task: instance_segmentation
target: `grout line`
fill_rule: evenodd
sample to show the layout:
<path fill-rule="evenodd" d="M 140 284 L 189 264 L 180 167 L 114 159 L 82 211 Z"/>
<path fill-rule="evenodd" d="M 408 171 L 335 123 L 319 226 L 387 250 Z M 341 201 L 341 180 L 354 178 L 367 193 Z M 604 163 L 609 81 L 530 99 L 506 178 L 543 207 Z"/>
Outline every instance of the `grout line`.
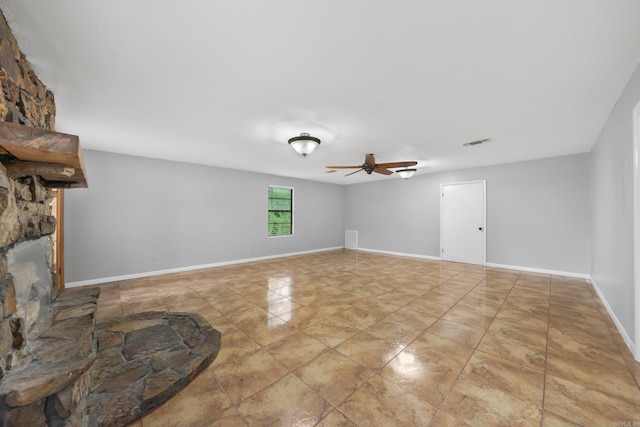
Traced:
<path fill-rule="evenodd" d="M 448 398 L 451 392 L 462 375 L 462 374 L 475 354 L 478 347 L 486 335 L 496 318 L 497 314 L 500 310 L 514 287 L 517 280 L 516 278 L 511 287 L 509 291 L 505 297 L 496 314 L 490 324 L 488 325 L 480 339 L 476 344 L 472 352 L 453 383 L 450 388 L 445 395 L 438 409 L 438 410 L 442 410 L 449 415 L 444 408 L 444 404 Z M 467 295 L 481 283 L 479 283 L 471 289 L 465 296 Z M 520 276 L 518 274 L 518 279 Z M 486 274 L 485 279 L 486 281 Z"/>
<path fill-rule="evenodd" d="M 550 323 L 552 288 L 553 283 L 552 276 L 550 276 L 549 281 L 549 292 L 547 300 L 547 325 L 545 353 L 545 358 L 543 378 L 542 400 L 541 407 L 541 418 L 540 427 L 544 427 L 545 411 L 545 399 L 546 395 L 547 375 L 547 368 L 549 353 L 549 344 L 550 338 L 549 334 L 550 330 Z"/>
<path fill-rule="evenodd" d="M 215 373 L 211 369 L 211 365 L 206 369 L 210 370 L 219 388 L 220 388 L 231 404 L 230 408 L 234 408 L 246 425 L 248 425 L 248 423 L 245 418 L 244 414 L 239 410 L 238 405 L 229 395 L 224 387 L 223 387 Z M 220 412 L 216 413 L 216 415 L 220 415 L 226 411 L 227 410 Z M 203 425 L 208 422 L 209 421 L 204 421 Z"/>

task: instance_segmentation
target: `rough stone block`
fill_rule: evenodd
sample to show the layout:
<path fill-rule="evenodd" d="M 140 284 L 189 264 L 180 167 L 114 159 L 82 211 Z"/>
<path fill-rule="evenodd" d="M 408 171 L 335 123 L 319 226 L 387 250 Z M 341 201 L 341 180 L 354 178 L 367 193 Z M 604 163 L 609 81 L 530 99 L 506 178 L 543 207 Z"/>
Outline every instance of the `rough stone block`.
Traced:
<path fill-rule="evenodd" d="M 21 200 L 30 201 L 32 198 L 31 190 L 28 185 L 17 181 L 15 181 L 14 184 L 14 195 L 17 200 Z"/>
<path fill-rule="evenodd" d="M 73 409 L 74 413 L 79 412 L 85 415 L 86 411 L 86 398 L 88 394 L 89 390 L 89 372 L 87 371 L 75 382 L 72 388 L 71 404 Z"/>
<path fill-rule="evenodd" d="M 47 117 L 50 121 L 51 127 L 46 127 L 47 130 L 55 130 L 55 121 L 56 111 L 55 97 L 53 92 L 46 90 L 45 103 L 44 102 L 45 109 L 45 113 Z"/>
<path fill-rule="evenodd" d="M 67 357 L 75 357 L 75 346 L 74 341 L 61 338 L 40 338 L 31 342 L 31 350 L 33 353 L 38 355 L 38 359 L 43 363 L 49 363 Z"/>
<path fill-rule="evenodd" d="M 22 81 L 21 71 L 18 63 L 15 58 L 14 52 L 12 46 L 10 42 L 6 40 L 0 40 L 0 67 L 6 71 L 8 77 L 12 80 L 18 84 Z"/>
<path fill-rule="evenodd" d="M 53 304 L 53 312 L 55 313 L 57 312 L 73 306 L 78 305 L 90 303 L 95 304 L 97 303 L 97 298 L 93 296 L 82 296 L 72 299 L 61 300 L 58 296 Z"/>
<path fill-rule="evenodd" d="M 130 333 L 125 336 L 125 343 L 122 352 L 126 359 L 130 360 L 156 354 L 157 352 L 169 350 L 176 346 L 182 344 L 182 341 L 174 329 L 167 325 L 157 325 Z"/>
<path fill-rule="evenodd" d="M 89 288 L 73 289 L 67 289 L 57 297 L 56 302 L 57 303 L 68 301 L 74 301 L 80 298 L 89 297 L 94 297 L 96 302 L 100 294 L 100 288 L 97 287 Z"/>
<path fill-rule="evenodd" d="M 70 416 L 74 408 L 72 397 L 74 388 L 70 387 L 58 393 L 54 396 L 54 404 L 57 414 L 61 417 L 65 418 Z"/>
<path fill-rule="evenodd" d="M 1 163 L 0 164 L 0 188 L 8 190 L 12 190 L 14 187 L 16 181 L 9 179 L 6 167 Z M 0 73 L 1 75 L 1 71 L 0 69 Z"/>
<path fill-rule="evenodd" d="M 212 363 L 213 359 L 206 358 L 203 356 L 197 356 L 193 355 L 193 358 L 188 364 L 184 365 L 182 372 L 187 376 L 189 382 L 193 380 L 199 373 Z"/>
<path fill-rule="evenodd" d="M 3 284 L 0 284 L 0 301 L 2 301 L 4 310 L 4 316 L 7 317 L 12 314 L 16 312 L 17 306 L 17 302 L 14 284 L 12 275 L 8 274 L 4 276 Z"/>
<path fill-rule="evenodd" d="M 82 304 L 56 310 L 56 311 L 53 317 L 54 322 L 86 315 L 94 316 L 96 311 L 96 303 L 88 303 Z"/>
<path fill-rule="evenodd" d="M 24 366 L 26 366 L 33 360 L 33 355 L 28 351 L 24 348 L 15 348 L 5 356 L 6 372 L 19 369 Z"/>
<path fill-rule="evenodd" d="M 221 337 L 221 333 L 217 330 L 210 326 L 202 329 L 203 340 L 203 344 L 192 350 L 200 355 L 201 354 L 207 357 L 213 356 L 215 358 L 220 349 Z M 217 343 L 217 345 L 211 345 L 211 343 Z"/>
<path fill-rule="evenodd" d="M 14 409 L 8 412 L 5 421 L 4 425 L 14 427 L 26 427 L 45 426 L 47 425 L 44 411 L 45 400 L 43 399 L 30 405 Z"/>
<path fill-rule="evenodd" d="M 184 367 L 190 363 L 193 358 L 192 354 L 184 349 L 178 349 L 173 351 L 160 353 L 154 356 L 151 361 L 151 365 L 155 371 L 161 371 L 169 368 L 178 371 L 184 372 Z"/>
<path fill-rule="evenodd" d="M 174 372 L 170 371 L 163 371 L 163 372 L 150 376 L 145 383 L 145 387 L 142 393 L 142 398 L 145 402 L 145 406 L 152 408 L 165 401 L 170 397 L 175 394 L 177 390 L 186 384 L 186 379 Z"/>
<path fill-rule="evenodd" d="M 38 99 L 42 100 L 46 100 L 47 89 L 46 88 L 42 82 L 37 76 L 33 70 L 31 69 L 29 73 L 29 78 L 36 86 L 36 90 L 35 95 Z"/>
<path fill-rule="evenodd" d="M 33 176 L 29 185 L 32 195 L 31 201 L 35 203 L 44 204 L 47 199 L 47 192 L 45 187 L 41 184 L 40 180 L 37 176 Z"/>
<path fill-rule="evenodd" d="M 94 321 L 93 317 L 89 315 L 84 315 L 86 316 L 77 317 L 60 321 L 53 324 L 51 326 L 48 330 L 41 334 L 40 336 L 44 338 L 55 338 L 76 339 L 81 336 L 88 329 L 92 329 L 94 325 Z"/>
<path fill-rule="evenodd" d="M 0 120 L 6 121 L 6 117 L 9 111 L 9 107 L 6 100 L 3 96 L 0 96 Z M 0 70 L 1 71 L 0 76 L 0 81 L 4 78 L 4 74 L 3 76 L 4 70 Z"/>
<path fill-rule="evenodd" d="M 7 269 L 7 261 L 5 256 L 0 256 L 0 280 L 4 280 L 4 278 L 8 270 Z"/>
<path fill-rule="evenodd" d="M 124 339 L 121 333 L 114 332 L 100 331 L 98 334 L 98 351 L 104 351 L 113 348 L 119 348 L 123 345 Z"/>
<path fill-rule="evenodd" d="M 0 74 L 4 97 L 7 102 L 7 109 L 17 109 L 16 104 L 19 100 L 20 89 L 18 85 L 9 76 L 3 68 L 2 70 L 2 74 Z M 12 121 L 11 119 L 6 121 Z"/>
<path fill-rule="evenodd" d="M 144 329 L 155 326 L 162 325 L 163 321 L 158 315 L 154 318 L 142 318 L 138 320 L 133 321 L 129 320 L 117 320 L 105 322 L 102 327 L 102 329 L 117 332 L 129 333 Z"/>
<path fill-rule="evenodd" d="M 209 322 L 201 315 L 197 313 L 193 313 L 192 315 L 191 313 L 191 319 L 201 328 L 211 328 L 211 326 Z"/>
<path fill-rule="evenodd" d="M 0 357 L 4 356 L 8 352 L 11 350 L 13 342 L 13 337 L 12 333 L 9 319 L 4 319 L 0 324 Z"/>
<path fill-rule="evenodd" d="M 88 399 L 88 415 L 90 419 L 89 426 L 126 425 L 128 420 L 134 420 L 141 416 L 143 412 L 139 402 L 138 397 L 142 390 L 142 385 L 138 383 L 126 388 L 118 393 L 100 394 L 91 395 Z"/>
<path fill-rule="evenodd" d="M 31 66 L 24 55 L 21 55 L 20 59 L 18 64 L 22 72 L 22 79 L 21 86 L 23 89 L 23 94 L 28 94 L 34 98 L 37 96 L 37 87 L 35 83 L 32 79 L 35 75 L 32 71 Z"/>
<path fill-rule="evenodd" d="M 185 343 L 188 347 L 193 348 L 200 344 L 202 338 L 199 329 L 194 322 L 187 318 L 185 318 L 178 320 L 176 319 L 173 323 L 174 328 L 179 332 L 183 339 Z"/>
<path fill-rule="evenodd" d="M 131 384 L 152 373 L 152 370 L 148 367 L 142 365 L 134 369 L 127 370 L 105 378 L 92 392 L 97 393 L 106 393 L 119 390 Z"/>
<path fill-rule="evenodd" d="M 43 234 L 40 225 L 40 219 L 43 217 L 49 217 L 46 206 L 42 204 L 27 202 L 19 199 L 16 203 L 18 211 L 18 220 L 20 227 L 20 240 L 30 240 L 40 238 Z"/>
<path fill-rule="evenodd" d="M 84 422 L 83 415 L 83 411 L 76 411 L 67 419 L 64 425 L 64 427 L 86 427 L 86 423 Z"/>
<path fill-rule="evenodd" d="M 19 217 L 20 213 L 14 197 L 12 191 L 0 187 L 0 247 L 7 247 L 17 242 L 20 236 L 20 224 Z"/>
<path fill-rule="evenodd" d="M 24 334 L 23 332 L 24 328 L 23 324 L 24 320 L 20 318 L 10 318 L 9 321 L 13 340 L 12 345 L 13 348 L 19 348 L 23 347 L 24 341 Z"/>
<path fill-rule="evenodd" d="M 6 395 L 5 401 L 9 406 L 16 407 L 25 406 L 38 401 L 72 385 L 75 380 L 84 372 L 88 369 L 92 361 L 89 359 L 78 359 L 76 360 L 68 360 L 53 364 L 32 364 L 28 367 L 14 374 L 10 374 L 4 377 L 3 382 L 0 386 L 0 394 Z"/>
<path fill-rule="evenodd" d="M 142 366 L 142 362 L 136 360 L 132 361 L 125 361 L 121 354 L 121 348 L 116 349 L 111 349 L 99 353 L 89 373 L 89 381 L 91 384 L 90 389 L 97 387 L 104 379 L 110 376 L 115 375 L 128 370 L 134 370 Z"/>
<path fill-rule="evenodd" d="M 38 359 L 44 363 L 52 363 L 58 360 L 62 360 L 68 358 L 93 358 L 95 352 L 93 338 L 93 329 L 87 328 L 80 336 L 74 337 L 76 339 L 66 339 L 62 337 L 50 338 L 40 338 L 33 341 L 31 346 L 34 352 L 38 353 Z"/>
<path fill-rule="evenodd" d="M 50 235 L 54 233 L 56 229 L 56 218 L 53 216 L 47 216 L 45 217 L 41 217 L 39 226 L 40 228 L 40 233 L 43 237 L 44 236 Z"/>

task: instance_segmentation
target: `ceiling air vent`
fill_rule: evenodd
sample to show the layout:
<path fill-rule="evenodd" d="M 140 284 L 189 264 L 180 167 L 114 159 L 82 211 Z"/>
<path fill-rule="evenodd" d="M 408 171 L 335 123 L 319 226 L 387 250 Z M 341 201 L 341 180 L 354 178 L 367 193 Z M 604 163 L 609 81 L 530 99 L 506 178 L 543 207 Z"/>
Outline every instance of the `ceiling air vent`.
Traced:
<path fill-rule="evenodd" d="M 473 146 L 482 144 L 490 141 L 490 139 L 486 138 L 488 139 L 485 139 L 469 142 L 463 144 L 463 146 Z"/>

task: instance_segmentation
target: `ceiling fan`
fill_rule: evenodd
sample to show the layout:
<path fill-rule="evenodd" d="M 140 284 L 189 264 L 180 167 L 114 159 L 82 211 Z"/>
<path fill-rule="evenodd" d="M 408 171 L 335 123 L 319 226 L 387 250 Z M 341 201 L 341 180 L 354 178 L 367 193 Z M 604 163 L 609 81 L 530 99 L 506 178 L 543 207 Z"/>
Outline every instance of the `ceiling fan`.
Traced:
<path fill-rule="evenodd" d="M 347 169 L 358 168 L 359 170 L 350 173 L 344 176 L 348 176 L 364 170 L 367 174 L 371 174 L 373 172 L 379 173 L 385 175 L 390 175 L 395 172 L 389 169 L 398 168 L 404 168 L 417 165 L 417 161 L 410 161 L 392 162 L 376 164 L 374 154 L 366 154 L 364 164 L 357 166 L 326 166 L 326 168 L 333 169 Z"/>

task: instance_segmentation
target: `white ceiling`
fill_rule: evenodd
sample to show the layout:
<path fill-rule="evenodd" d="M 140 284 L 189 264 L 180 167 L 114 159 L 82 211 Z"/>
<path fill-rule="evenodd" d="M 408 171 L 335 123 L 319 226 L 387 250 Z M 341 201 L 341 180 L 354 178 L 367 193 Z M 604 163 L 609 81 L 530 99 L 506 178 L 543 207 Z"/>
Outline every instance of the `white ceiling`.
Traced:
<path fill-rule="evenodd" d="M 378 162 L 418 160 L 419 174 L 590 151 L 609 114 L 640 59 L 640 0 L 393 0 L 275 0 L 271 1 L 171 0 L 0 0 L 1 6 L 23 50 L 41 79 L 56 94 L 58 131 L 79 135 L 83 148 L 197 163 L 342 184 L 400 177 L 361 173 L 344 178 L 345 171 L 326 173 L 325 164 L 363 164 L 365 153 L 374 153 Z M 303 131 L 323 139 L 319 148 L 305 159 L 295 153 L 285 141 Z M 491 143 L 463 148 L 462 143 L 490 137 Z"/>

